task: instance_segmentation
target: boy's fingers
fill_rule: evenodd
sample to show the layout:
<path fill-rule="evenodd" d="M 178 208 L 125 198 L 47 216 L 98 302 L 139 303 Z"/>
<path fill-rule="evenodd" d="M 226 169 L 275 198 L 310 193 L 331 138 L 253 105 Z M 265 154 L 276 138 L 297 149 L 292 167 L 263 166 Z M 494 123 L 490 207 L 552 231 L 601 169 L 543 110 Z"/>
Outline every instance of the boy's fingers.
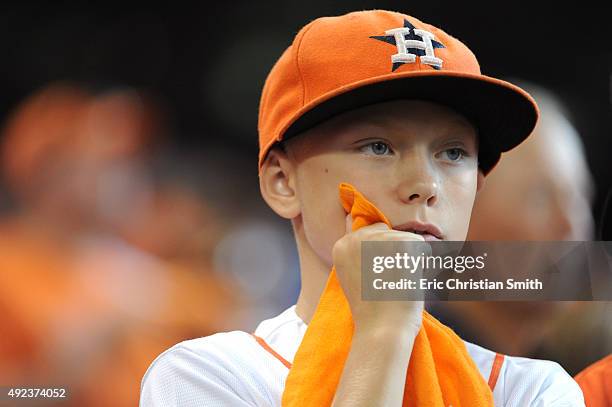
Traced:
<path fill-rule="evenodd" d="M 370 233 L 373 231 L 386 231 L 390 230 L 389 226 L 386 223 L 382 222 L 378 222 L 376 223 L 363 227 L 359 230 L 363 233 Z M 347 219 L 346 228 L 346 232 L 348 233 L 352 231 L 352 226 L 353 220 L 351 216 L 352 215 L 348 215 L 346 219 Z"/>
<path fill-rule="evenodd" d="M 369 233 L 373 232 L 374 231 L 390 231 L 390 229 L 386 223 L 382 222 L 379 222 L 363 227 L 364 232 Z"/>
<path fill-rule="evenodd" d="M 373 230 L 389 230 L 389 226 L 383 222 L 378 222 L 364 227 L 364 229 Z M 346 233 L 348 233 L 352 232 L 353 219 L 351 214 L 350 213 L 345 217 L 346 223 Z"/>
<path fill-rule="evenodd" d="M 345 221 L 346 219 L 346 233 L 350 233 L 352 230 L 353 219 L 351 214 L 350 213 L 346 216 Z"/>

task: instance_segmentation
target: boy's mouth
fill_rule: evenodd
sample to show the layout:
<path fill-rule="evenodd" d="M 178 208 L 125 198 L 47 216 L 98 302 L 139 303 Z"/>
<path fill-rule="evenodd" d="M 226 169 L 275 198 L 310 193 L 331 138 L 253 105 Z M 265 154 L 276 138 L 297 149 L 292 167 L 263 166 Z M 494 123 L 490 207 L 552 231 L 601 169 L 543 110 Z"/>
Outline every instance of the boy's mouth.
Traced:
<path fill-rule="evenodd" d="M 444 237 L 441 231 L 436 225 L 429 223 L 424 223 L 416 221 L 409 221 L 409 222 L 399 225 L 393 227 L 394 231 L 395 230 L 413 233 L 423 236 L 425 241 L 436 241 L 443 240 Z"/>

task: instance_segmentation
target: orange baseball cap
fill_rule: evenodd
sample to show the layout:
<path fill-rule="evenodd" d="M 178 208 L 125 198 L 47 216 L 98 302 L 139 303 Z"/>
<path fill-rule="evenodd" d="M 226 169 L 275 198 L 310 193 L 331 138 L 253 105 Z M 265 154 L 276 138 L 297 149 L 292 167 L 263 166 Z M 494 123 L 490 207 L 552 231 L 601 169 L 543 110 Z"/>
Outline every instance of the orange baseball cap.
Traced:
<path fill-rule="evenodd" d="M 318 18 L 302 28 L 271 70 L 265 82 L 260 103 L 258 128 L 260 149 L 259 164 L 260 169 L 270 148 L 276 143 L 290 138 L 334 116 L 366 105 L 399 99 L 414 99 L 425 100 L 449 106 L 470 120 L 477 128 L 479 135 L 479 166 L 486 175 L 495 165 L 502 153 L 518 145 L 532 132 L 539 115 L 536 103 L 527 92 L 508 82 L 482 75 L 476 57 L 462 42 L 439 29 L 404 14 L 381 10 L 354 12 L 336 17 Z"/>

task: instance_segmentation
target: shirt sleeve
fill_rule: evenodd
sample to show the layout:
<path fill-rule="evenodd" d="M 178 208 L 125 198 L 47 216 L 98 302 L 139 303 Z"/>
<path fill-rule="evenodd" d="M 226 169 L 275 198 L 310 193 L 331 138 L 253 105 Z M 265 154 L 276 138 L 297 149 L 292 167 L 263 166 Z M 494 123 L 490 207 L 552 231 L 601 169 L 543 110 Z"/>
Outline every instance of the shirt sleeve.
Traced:
<path fill-rule="evenodd" d="M 584 407 L 585 405 L 582 391 L 577 383 L 558 363 L 551 362 L 552 367 L 546 379 L 543 383 L 539 393 L 534 401 L 533 405 L 538 407 L 542 406 L 559 407 Z"/>
<path fill-rule="evenodd" d="M 513 359 L 507 369 L 513 373 L 506 375 L 505 397 L 507 401 L 506 406 L 555 407 L 584 407 L 585 403 L 581 389 L 571 376 L 556 362 L 518 358 Z"/>
<path fill-rule="evenodd" d="M 220 361 L 218 355 L 209 355 L 197 353 L 184 347 L 179 344 L 163 353 L 151 364 L 144 377 L 141 384 L 140 407 L 169 407 L 224 406 L 249 407 L 259 404 L 248 401 L 252 397 L 239 376 L 237 376 Z"/>

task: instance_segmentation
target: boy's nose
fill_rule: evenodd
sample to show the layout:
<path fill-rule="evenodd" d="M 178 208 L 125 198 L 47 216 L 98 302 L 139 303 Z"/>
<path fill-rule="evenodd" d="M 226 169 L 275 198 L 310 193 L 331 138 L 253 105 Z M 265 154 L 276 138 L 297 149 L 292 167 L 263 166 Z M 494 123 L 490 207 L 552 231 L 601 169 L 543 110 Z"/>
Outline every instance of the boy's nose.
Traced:
<path fill-rule="evenodd" d="M 403 179 L 398 187 L 398 194 L 401 201 L 407 204 L 425 204 L 430 207 L 435 204 L 437 200 L 439 192 L 439 183 L 429 163 L 425 158 L 420 160 L 413 160 L 410 166 L 412 168 L 404 173 Z"/>
<path fill-rule="evenodd" d="M 426 204 L 427 206 L 431 206 L 435 204 L 437 200 L 438 191 L 439 187 L 437 182 L 433 181 L 420 181 L 412 183 L 411 185 L 402 185 L 399 189 L 399 196 L 402 202 L 409 204 Z"/>

